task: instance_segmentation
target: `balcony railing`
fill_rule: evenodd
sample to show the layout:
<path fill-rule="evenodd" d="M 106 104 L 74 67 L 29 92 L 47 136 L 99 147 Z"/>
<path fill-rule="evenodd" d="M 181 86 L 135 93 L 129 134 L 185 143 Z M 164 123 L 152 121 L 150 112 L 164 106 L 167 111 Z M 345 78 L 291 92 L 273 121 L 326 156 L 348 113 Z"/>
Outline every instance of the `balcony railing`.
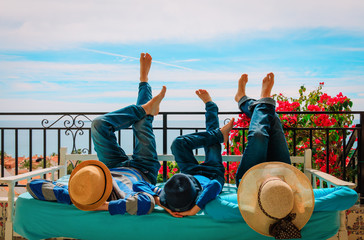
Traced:
<path fill-rule="evenodd" d="M 32 171 L 38 167 L 46 167 L 59 164 L 59 149 L 64 146 L 74 152 L 93 153 L 93 144 L 91 138 L 91 123 L 94 118 L 105 113 L 101 112 L 66 112 L 50 113 L 31 112 L 27 113 L 0 113 L 0 174 L 3 178 L 6 174 L 17 175 L 25 171 Z M 297 155 L 297 145 L 299 144 L 298 133 L 305 132 L 309 140 L 309 146 L 312 150 L 315 146 L 313 135 L 317 131 L 321 131 L 326 137 L 326 144 L 325 149 L 330 149 L 329 132 L 336 131 L 343 135 L 341 159 L 338 159 L 341 173 L 344 180 L 355 182 L 358 186 L 356 190 L 360 193 L 361 203 L 363 203 L 364 193 L 364 158 L 363 154 L 364 144 L 364 132 L 362 128 L 364 121 L 364 111 L 353 111 L 351 112 L 278 112 L 278 114 L 288 114 L 292 115 L 305 114 L 349 114 L 355 117 L 355 125 L 351 127 L 315 127 L 305 128 L 289 127 L 283 129 L 292 133 L 292 138 L 290 146 L 290 155 Z M 204 112 L 161 112 L 154 120 L 154 130 L 156 137 L 158 154 L 170 154 L 169 146 L 176 136 L 204 130 Z M 134 142 L 131 128 L 117 132 L 117 140 L 127 153 L 132 153 Z M 229 118 L 233 117 L 237 118 L 240 112 L 220 112 L 219 116 L 222 125 Z M 167 164 L 163 162 L 163 179 L 167 180 Z M 326 154 L 326 171 L 329 172 L 329 154 Z M 242 130 L 245 136 L 248 128 L 233 128 L 237 130 Z M 352 173 L 348 177 L 346 172 L 349 166 Z M 246 142 L 243 136 L 241 143 L 244 149 Z M 351 157 L 348 164 L 346 159 L 350 152 Z M 196 156 L 204 150 L 196 150 Z"/>

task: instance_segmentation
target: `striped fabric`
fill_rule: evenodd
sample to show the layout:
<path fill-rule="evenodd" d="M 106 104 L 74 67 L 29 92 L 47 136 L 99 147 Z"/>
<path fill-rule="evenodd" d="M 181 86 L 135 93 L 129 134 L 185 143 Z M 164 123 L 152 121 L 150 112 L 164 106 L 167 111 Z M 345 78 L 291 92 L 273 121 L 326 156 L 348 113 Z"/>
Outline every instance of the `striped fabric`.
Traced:
<path fill-rule="evenodd" d="M 109 212 L 111 215 L 120 214 L 143 215 L 151 213 L 154 209 L 155 203 L 153 196 L 160 195 L 161 189 L 149 183 L 149 182 L 140 172 L 135 169 L 122 167 L 123 168 L 116 168 L 110 169 L 113 177 L 113 189 L 108 199 L 109 203 Z M 68 186 L 42 179 L 36 179 L 27 184 L 27 191 L 36 199 L 46 201 L 54 201 L 62 203 L 71 204 L 71 202 L 68 191 Z"/>
<path fill-rule="evenodd" d="M 27 185 L 27 189 L 29 193 L 33 196 L 33 198 L 45 201 L 54 201 L 62 203 L 71 204 L 71 202 L 68 191 L 68 186 L 56 182 L 52 182 L 48 180 L 40 179 L 35 179 L 28 183 Z"/>
<path fill-rule="evenodd" d="M 153 196 L 160 195 L 161 189 L 147 182 L 147 179 L 142 176 L 140 172 L 135 169 L 122 167 L 123 168 L 116 168 L 110 169 L 113 177 L 113 190 L 108 200 L 109 201 L 109 211 L 111 215 L 118 214 L 125 214 L 126 212 L 132 215 L 143 215 L 151 213 L 155 206 L 155 202 Z"/>

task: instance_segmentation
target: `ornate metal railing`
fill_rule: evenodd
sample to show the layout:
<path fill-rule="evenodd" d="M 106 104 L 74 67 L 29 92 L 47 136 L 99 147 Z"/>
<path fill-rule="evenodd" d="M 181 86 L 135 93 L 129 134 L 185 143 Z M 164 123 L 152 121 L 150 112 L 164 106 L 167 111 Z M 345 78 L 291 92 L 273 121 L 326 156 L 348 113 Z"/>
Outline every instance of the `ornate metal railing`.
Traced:
<path fill-rule="evenodd" d="M 23 167 L 28 171 L 32 171 L 34 167 L 32 159 L 34 154 L 42 154 L 36 160 L 43 163 L 41 167 L 45 168 L 50 164 L 50 160 L 45 156 L 51 156 L 50 152 L 55 155 L 59 155 L 59 150 L 61 146 L 66 146 L 74 152 L 92 153 L 93 149 L 91 137 L 91 123 L 94 118 L 105 113 L 103 112 L 85 112 L 33 113 L 5 113 L 0 113 L 0 172 L 2 177 L 8 174 L 19 174 L 19 170 Z M 328 139 L 329 131 L 340 131 L 344 137 L 342 162 L 349 151 L 354 151 L 350 160 L 351 168 L 355 171 L 351 179 L 344 179 L 358 183 L 357 191 L 364 197 L 364 158 L 363 154 L 364 144 L 364 132 L 362 128 L 364 121 L 364 111 L 353 111 L 351 112 L 279 112 L 279 114 L 349 114 L 354 115 L 357 123 L 354 127 L 335 127 L 295 128 L 289 127 L 284 130 L 293 132 L 293 146 L 290 150 L 292 155 L 296 155 L 296 133 L 300 131 L 306 131 L 309 136 L 310 142 L 310 148 L 314 147 L 313 140 L 313 131 L 325 131 Z M 162 154 L 168 154 L 171 140 L 174 136 L 200 131 L 204 129 L 204 112 L 161 112 L 155 119 L 154 126 L 157 142 L 158 152 Z M 131 150 L 133 146 L 131 139 L 133 139 L 131 128 L 117 132 L 117 139 L 122 146 L 129 144 Z M 223 123 L 229 117 L 239 115 L 241 112 L 220 112 L 219 115 Z M 14 163 L 9 164 L 7 154 L 10 150 Z M 29 164 L 24 167 L 24 157 L 20 157 L 21 154 L 27 156 Z M 346 164 L 340 164 L 345 178 Z M 347 133 L 348 129 L 352 132 L 351 137 L 347 141 Z M 168 171 L 165 163 L 163 169 L 164 174 Z M 326 149 L 330 148 L 329 142 L 327 138 L 326 145 Z M 176 121 L 179 119 L 184 119 L 188 117 L 189 121 Z M 195 119 L 192 124 L 188 124 L 190 119 Z M 7 168 L 12 168 L 11 173 L 8 173 Z M 126 141 L 123 142 L 123 135 L 126 135 Z M 329 157 L 327 153 L 327 163 L 329 162 Z M 49 150 L 51 147 L 56 151 Z M 328 172 L 328 163 L 326 164 Z M 198 122 L 202 124 L 195 124 Z"/>

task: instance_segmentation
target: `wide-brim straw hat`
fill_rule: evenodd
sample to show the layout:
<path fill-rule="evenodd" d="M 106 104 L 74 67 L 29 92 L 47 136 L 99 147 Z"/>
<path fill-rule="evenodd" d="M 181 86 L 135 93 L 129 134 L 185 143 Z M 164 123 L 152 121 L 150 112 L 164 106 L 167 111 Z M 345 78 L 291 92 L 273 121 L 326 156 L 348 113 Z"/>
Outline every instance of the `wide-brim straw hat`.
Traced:
<path fill-rule="evenodd" d="M 73 170 L 69 180 L 69 184 L 68 188 L 70 197 L 73 204 L 80 210 L 89 211 L 97 209 L 100 206 L 107 200 L 111 193 L 112 189 L 112 177 L 110 171 L 106 165 L 100 161 L 94 160 L 88 160 L 82 162 Z"/>
<path fill-rule="evenodd" d="M 241 179 L 238 189 L 238 203 L 240 211 L 246 223 L 254 230 L 262 235 L 271 236 L 270 231 L 270 227 L 276 223 L 279 219 L 282 219 L 291 214 L 296 215 L 291 222 L 300 230 L 304 227 L 311 217 L 314 207 L 314 199 L 313 190 L 309 179 L 302 172 L 292 165 L 280 162 L 266 162 L 255 166 L 248 170 Z"/>

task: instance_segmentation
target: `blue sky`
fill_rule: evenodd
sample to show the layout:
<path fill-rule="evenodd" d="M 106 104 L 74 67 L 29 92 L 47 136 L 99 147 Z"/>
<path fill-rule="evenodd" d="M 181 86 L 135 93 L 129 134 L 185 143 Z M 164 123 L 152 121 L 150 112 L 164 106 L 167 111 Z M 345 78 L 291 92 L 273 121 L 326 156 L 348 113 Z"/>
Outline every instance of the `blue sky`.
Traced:
<path fill-rule="evenodd" d="M 237 81 L 242 73 L 249 74 L 248 95 L 258 98 L 262 79 L 267 72 L 274 72 L 276 77 L 274 92 L 296 98 L 300 86 L 304 85 L 310 90 L 318 86 L 319 82 L 325 82 L 324 91 L 334 96 L 340 92 L 354 100 L 353 110 L 364 110 L 364 2 L 359 0 L 339 1 L 291 1 L 285 0 L 252 2 L 248 1 L 123 1 L 117 0 L 93 1 L 54 1 L 50 0 L 18 1 L 0 0 L 0 112 L 37 111 L 110 111 L 135 102 L 139 71 L 139 52 L 148 52 L 154 57 L 149 81 L 156 92 L 164 85 L 168 86 L 167 94 L 160 111 L 203 111 L 203 106 L 194 94 L 194 89 L 203 88 L 208 90 L 222 111 L 237 111 L 237 106 L 233 99 L 236 91 Z"/>

